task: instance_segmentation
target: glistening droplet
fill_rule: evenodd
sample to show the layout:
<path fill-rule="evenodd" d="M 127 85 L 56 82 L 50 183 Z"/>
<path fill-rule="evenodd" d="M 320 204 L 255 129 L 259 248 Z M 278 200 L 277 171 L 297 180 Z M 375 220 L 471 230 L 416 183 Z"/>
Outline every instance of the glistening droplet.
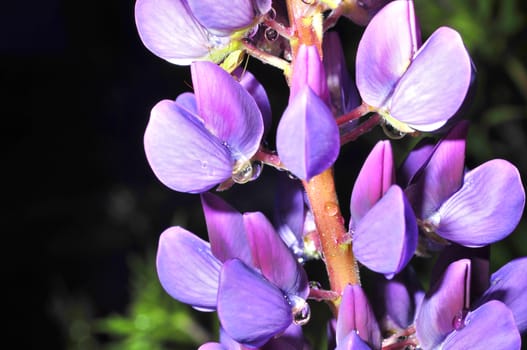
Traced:
<path fill-rule="evenodd" d="M 241 184 L 246 183 L 255 179 L 259 176 L 261 172 L 263 167 L 261 162 L 257 161 L 252 162 L 250 161 L 238 161 L 235 165 L 232 174 L 232 180 L 237 183 Z"/>
<path fill-rule="evenodd" d="M 465 318 L 467 314 L 467 311 L 465 310 L 461 310 L 455 315 L 452 321 L 452 325 L 455 330 L 459 330 L 465 327 Z"/>
<path fill-rule="evenodd" d="M 380 124 L 386 136 L 392 139 L 400 139 L 402 138 L 407 134 L 397 129 L 389 123 L 385 122 Z"/>
<path fill-rule="evenodd" d="M 332 202 L 326 202 L 325 205 L 325 209 L 326 213 L 330 216 L 334 216 L 337 215 L 338 211 L 338 206 L 336 203 Z"/>
<path fill-rule="evenodd" d="M 267 40 L 271 42 L 272 42 L 278 39 L 279 34 L 278 33 L 275 29 L 269 27 L 265 29 L 264 35 L 266 39 Z"/>
<path fill-rule="evenodd" d="M 309 304 L 305 300 L 298 296 L 295 295 L 291 295 L 286 298 L 291 306 L 291 309 L 293 317 L 293 322 L 297 325 L 301 326 L 306 324 L 309 321 L 311 312 Z"/>

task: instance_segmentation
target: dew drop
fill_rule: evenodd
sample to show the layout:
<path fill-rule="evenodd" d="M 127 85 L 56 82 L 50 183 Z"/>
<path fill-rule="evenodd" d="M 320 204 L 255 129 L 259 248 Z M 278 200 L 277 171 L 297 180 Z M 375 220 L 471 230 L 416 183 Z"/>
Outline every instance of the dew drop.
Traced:
<path fill-rule="evenodd" d="M 332 202 L 326 202 L 325 205 L 325 210 L 328 215 L 333 216 L 337 215 L 338 211 L 338 206 L 336 203 Z"/>
<path fill-rule="evenodd" d="M 267 28 L 266 28 L 264 33 L 265 39 L 271 42 L 272 42 L 278 39 L 279 34 L 278 33 L 275 29 L 269 27 Z"/>
<path fill-rule="evenodd" d="M 459 330 L 465 327 L 465 318 L 467 314 L 467 311 L 465 310 L 461 310 L 455 315 L 452 321 L 452 325 L 455 330 Z"/>
<path fill-rule="evenodd" d="M 303 3 L 309 5 L 311 5 L 315 3 L 315 0 L 302 0 Z"/>
<path fill-rule="evenodd" d="M 207 169 L 208 166 L 208 162 L 206 161 L 201 161 L 201 168 L 203 169 Z"/>
<path fill-rule="evenodd" d="M 246 183 L 255 179 L 260 175 L 263 168 L 262 163 L 258 161 L 250 162 L 252 161 L 240 161 L 236 163 L 232 173 L 232 180 L 237 183 L 241 184 Z"/>
<path fill-rule="evenodd" d="M 380 124 L 386 136 L 392 139 L 399 139 L 403 138 L 406 134 L 406 133 L 399 130 L 387 122 L 385 122 Z"/>
<path fill-rule="evenodd" d="M 310 306 L 305 300 L 298 296 L 294 295 L 291 295 L 286 298 L 291 306 L 294 324 L 301 326 L 306 324 L 309 321 L 311 313 Z"/>

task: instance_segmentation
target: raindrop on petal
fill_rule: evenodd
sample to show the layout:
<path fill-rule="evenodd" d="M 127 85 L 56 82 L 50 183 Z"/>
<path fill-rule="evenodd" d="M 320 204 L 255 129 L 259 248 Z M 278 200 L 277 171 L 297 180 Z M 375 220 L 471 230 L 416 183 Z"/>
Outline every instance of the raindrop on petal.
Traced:
<path fill-rule="evenodd" d="M 305 325 L 309 321 L 311 313 L 310 307 L 308 303 L 302 298 L 295 295 L 291 295 L 286 298 L 291 306 L 293 318 L 293 323 L 300 326 Z"/>
<path fill-rule="evenodd" d="M 279 35 L 277 31 L 274 29 L 269 27 L 267 28 L 266 28 L 264 33 L 265 39 L 269 41 L 270 42 L 272 42 L 278 39 Z"/>
<path fill-rule="evenodd" d="M 390 138 L 391 139 L 400 139 L 402 138 L 407 134 L 397 129 L 387 121 L 384 121 L 381 125 L 382 128 L 386 136 Z"/>
<path fill-rule="evenodd" d="M 459 330 L 465 327 L 465 318 L 467 314 L 467 310 L 461 310 L 455 315 L 452 321 L 452 325 L 455 330 Z"/>
<path fill-rule="evenodd" d="M 232 180 L 237 183 L 242 184 L 256 179 L 261 173 L 263 166 L 261 162 L 257 161 L 252 162 L 250 161 L 238 161 L 235 165 L 232 174 Z"/>

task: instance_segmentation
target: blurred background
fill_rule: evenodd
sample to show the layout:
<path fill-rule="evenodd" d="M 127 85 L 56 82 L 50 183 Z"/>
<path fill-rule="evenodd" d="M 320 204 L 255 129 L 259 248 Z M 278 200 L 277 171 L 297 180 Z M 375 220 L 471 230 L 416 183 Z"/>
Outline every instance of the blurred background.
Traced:
<path fill-rule="evenodd" d="M 159 235 L 168 225 L 181 225 L 202 236 L 206 235 L 198 196 L 177 193 L 164 187 L 151 172 L 144 156 L 142 137 L 152 106 L 161 99 L 174 97 L 189 89 L 189 68 L 174 66 L 156 57 L 144 48 L 135 30 L 132 0 L 74 2 L 57 0 L 31 1 L 4 3 L 0 14 L 0 78 L 3 128 L 3 258 L 2 289 L 7 289 L 2 319 L 8 324 L 5 334 L 20 349 L 196 349 L 198 344 L 216 337 L 217 325 L 212 314 L 199 313 L 171 299 L 159 286 L 154 269 L 155 251 Z M 415 0 L 424 39 L 438 26 L 447 25 L 460 31 L 477 67 L 476 88 L 465 116 L 472 121 L 468 147 L 467 165 L 474 167 L 492 158 L 506 158 L 520 169 L 525 184 L 527 177 L 527 5 L 523 0 L 500 0 L 436 1 Z M 371 147 L 383 135 L 376 130 L 343 150 L 336 171 L 342 210 L 346 216 L 353 179 Z M 221 195 L 240 210 L 272 211 L 273 194 L 276 172 L 267 168 L 258 181 L 235 188 Z M 248 67 L 265 86 L 271 99 L 275 122 L 284 110 L 288 93 L 280 73 L 251 59 Z M 492 248 L 492 270 L 496 269 L 512 258 L 527 255 L 527 227 L 525 218 L 512 235 Z M 357 41 L 363 29 L 344 19 L 335 27 L 342 35 L 351 72 Z M 315 319 L 306 327 L 315 348 L 322 348 L 327 311 L 324 305 L 313 304 Z M 402 157 L 413 140 L 394 141 L 397 157 Z M 322 273 L 321 266 L 311 266 L 313 274 Z"/>

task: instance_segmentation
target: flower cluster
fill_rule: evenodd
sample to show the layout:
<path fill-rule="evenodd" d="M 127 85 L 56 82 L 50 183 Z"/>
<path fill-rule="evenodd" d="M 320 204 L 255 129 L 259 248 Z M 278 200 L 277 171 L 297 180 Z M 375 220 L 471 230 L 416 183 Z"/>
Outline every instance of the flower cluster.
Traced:
<path fill-rule="evenodd" d="M 153 107 L 144 138 L 145 155 L 158 180 L 175 191 L 200 194 L 208 233 L 208 242 L 179 226 L 169 228 L 161 234 L 157 255 L 157 272 L 163 288 L 174 298 L 201 311 L 216 312 L 220 323 L 220 341 L 203 344 L 199 349 L 307 349 L 310 345 L 301 328 L 309 321 L 311 312 L 308 300 L 326 302 L 334 316 L 328 322 L 328 348 L 343 350 L 368 349 L 464 349 L 471 348 L 520 349 L 522 333 L 527 332 L 527 258 L 515 259 L 490 275 L 489 246 L 507 237 L 518 226 L 525 204 L 525 192 L 517 168 L 506 160 L 494 159 L 469 170 L 465 163 L 465 147 L 469 124 L 459 113 L 474 80 L 475 68 L 459 34 L 453 28 L 441 27 L 422 43 L 413 1 L 293 0 L 237 0 L 228 3 L 204 0 L 136 0 L 137 29 L 146 47 L 159 57 L 179 65 L 190 65 L 193 91 L 181 94 L 174 100 L 163 100 Z M 389 140 L 380 140 L 372 149 L 350 189 L 349 223 L 342 217 L 332 171 L 341 149 L 379 124 L 390 138 L 415 137 L 421 138 L 398 165 Z M 279 169 L 273 219 L 260 212 L 240 213 L 211 189 L 220 191 L 257 179 L 263 166 Z M 245 53 L 282 70 L 290 90 L 287 107 L 273 124 L 267 92 L 251 73 L 237 66 Z M 365 27 L 356 55 L 354 80 L 349 74 L 339 35 L 330 29 L 342 15 Z M 330 286 L 310 281 L 304 263 L 317 258 L 325 264 Z M 424 289 L 412 262 L 435 256 L 436 260 Z M 267 142 L 269 133 L 276 135 L 274 148 Z"/>

